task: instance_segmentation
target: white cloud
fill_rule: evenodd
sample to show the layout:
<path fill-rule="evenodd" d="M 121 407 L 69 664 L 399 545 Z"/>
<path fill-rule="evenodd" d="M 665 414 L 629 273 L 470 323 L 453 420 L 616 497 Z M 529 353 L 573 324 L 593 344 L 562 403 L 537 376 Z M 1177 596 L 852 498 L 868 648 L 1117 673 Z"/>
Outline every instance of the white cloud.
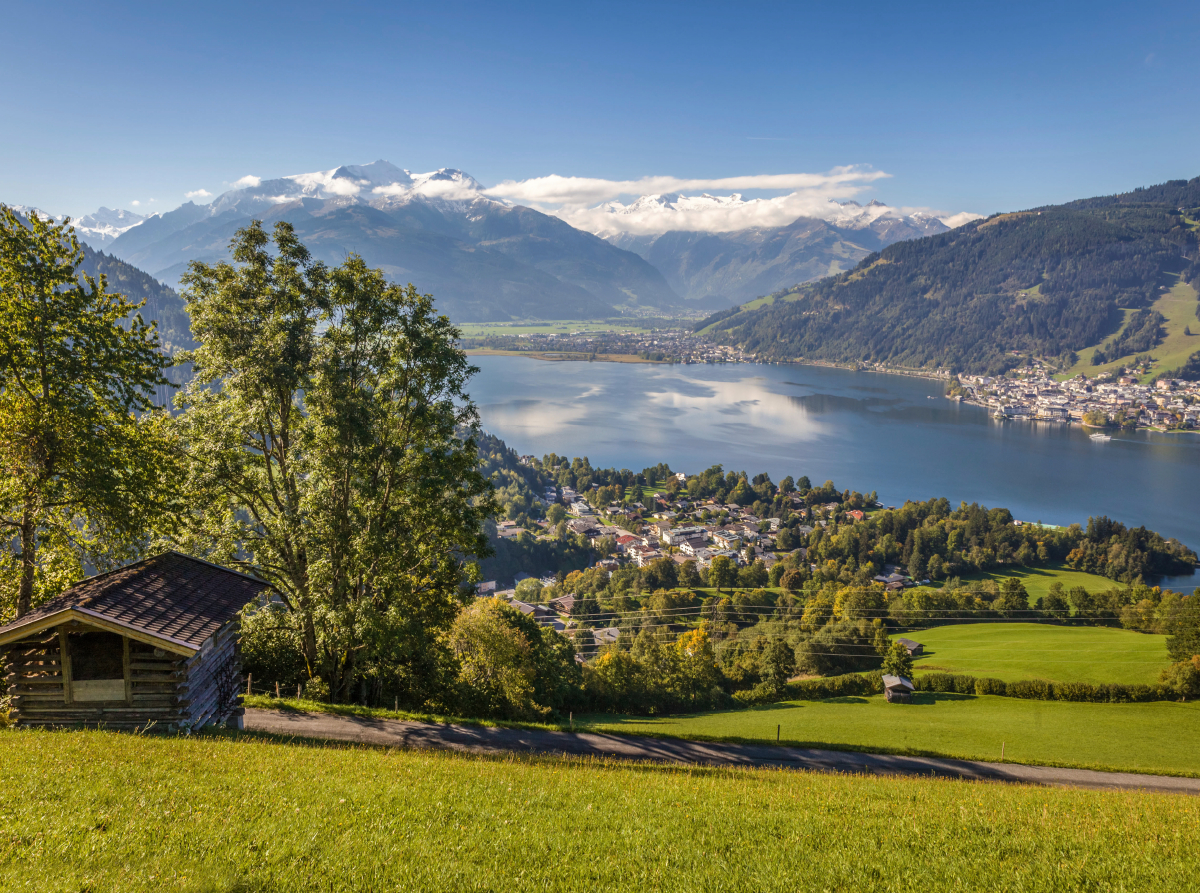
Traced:
<path fill-rule="evenodd" d="M 247 175 L 230 184 L 236 189 L 253 188 L 261 185 L 261 178 L 253 175 Z"/>
<path fill-rule="evenodd" d="M 755 175 L 710 179 L 688 179 L 665 176 L 658 176 L 622 181 L 553 175 L 521 181 L 506 181 L 484 191 L 488 195 L 541 204 L 586 205 L 613 199 L 626 195 L 645 195 L 687 191 L 728 190 L 825 190 L 858 192 L 865 185 L 891 175 L 862 166 L 854 165 L 835 168 L 825 174 L 795 174 Z"/>
<path fill-rule="evenodd" d="M 184 193 L 187 199 L 203 198 L 211 197 L 212 193 L 202 188 Z"/>
<path fill-rule="evenodd" d="M 140 206 L 141 202 L 138 200 L 132 200 L 131 205 L 135 207 Z"/>
<path fill-rule="evenodd" d="M 953 229 L 963 225 L 973 220 L 984 218 L 984 215 L 970 212 L 960 212 L 954 214 L 940 215 L 934 214 L 947 226 Z"/>
<path fill-rule="evenodd" d="M 360 192 L 362 187 L 361 182 L 345 177 L 333 177 L 337 169 L 297 175 L 286 177 L 301 186 L 304 191 L 310 193 L 328 192 L 340 196 L 355 196 Z"/>

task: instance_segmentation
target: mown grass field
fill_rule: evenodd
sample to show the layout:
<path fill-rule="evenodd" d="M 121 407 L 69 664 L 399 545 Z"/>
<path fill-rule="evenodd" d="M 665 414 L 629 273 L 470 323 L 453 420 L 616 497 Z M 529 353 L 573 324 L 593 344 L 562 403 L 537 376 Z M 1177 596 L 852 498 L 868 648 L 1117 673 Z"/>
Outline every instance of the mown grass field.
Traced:
<path fill-rule="evenodd" d="M 1062 790 L 947 780 L 836 776 L 767 770 L 702 770 L 545 759 L 500 759 L 280 743 L 245 737 L 154 738 L 98 732 L 52 733 L 0 733 L 0 884 L 5 891 L 402 891 L 407 890 L 898 891 L 1186 890 L 1200 873 L 1200 798 L 1139 793 Z"/>
<path fill-rule="evenodd" d="M 903 634 L 925 646 L 925 653 L 914 660 L 914 670 L 921 671 L 937 670 L 998 678 L 1007 681 L 1036 678 L 1062 682 L 1149 684 L 1158 682 L 1161 671 L 1170 665 L 1165 636 L 1146 634 L 1121 629 L 1097 627 L 1071 627 L 1034 623 L 978 623 L 937 627 Z"/>
<path fill-rule="evenodd" d="M 715 740 L 774 742 L 778 725 L 782 742 L 794 745 L 999 760 L 1003 742 L 1006 761 L 1200 776 L 1200 703 L 1101 704 L 1026 700 L 1005 697 L 918 693 L 912 705 L 888 704 L 882 696 L 837 698 L 823 701 L 792 702 L 751 709 L 658 718 L 589 716 L 575 718 L 591 730 Z"/>
<path fill-rule="evenodd" d="M 1042 568 L 1020 567 L 1008 567 L 992 571 L 980 572 L 965 575 L 960 578 L 963 583 L 990 579 L 998 584 L 1008 577 L 1019 578 L 1029 594 L 1030 604 L 1034 604 L 1038 598 L 1045 596 L 1054 582 L 1060 582 L 1066 590 L 1079 586 L 1091 592 L 1095 592 L 1124 587 L 1120 583 L 1102 576 L 1074 570 L 1063 565 L 1054 565 Z M 940 588 L 945 581 L 931 584 L 929 588 Z"/>

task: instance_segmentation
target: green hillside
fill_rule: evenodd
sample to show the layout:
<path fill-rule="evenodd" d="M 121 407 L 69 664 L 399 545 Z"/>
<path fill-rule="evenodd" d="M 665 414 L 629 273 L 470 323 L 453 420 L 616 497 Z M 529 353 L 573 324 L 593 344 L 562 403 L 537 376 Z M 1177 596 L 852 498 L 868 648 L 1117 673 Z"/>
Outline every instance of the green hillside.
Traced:
<path fill-rule="evenodd" d="M 1190 345 L 1183 331 L 1189 317 L 1198 330 L 1194 285 L 1200 284 L 1200 253 L 1197 235 L 1200 216 L 1200 177 L 1123 194 L 994 216 L 939 235 L 897 243 L 865 258 L 853 270 L 746 305 L 735 314 L 716 314 L 696 328 L 772 360 L 813 359 L 998 373 L 1019 362 L 1013 351 L 1050 360 L 1063 369 L 1100 370 L 1090 364 L 1097 346 L 1117 347 L 1123 356 L 1150 351 L 1159 359 L 1158 372 L 1183 364 Z"/>
<path fill-rule="evenodd" d="M 924 778 L 850 776 L 786 771 L 689 769 L 600 761 L 478 757 L 203 736 L 172 739 L 100 733 L 0 733 L 0 887 L 6 890 L 67 891 L 418 891 L 803 891 L 1187 890 L 1200 872 L 1200 798 L 1139 792 L 1069 790 Z"/>
<path fill-rule="evenodd" d="M 1170 664 L 1164 636 L 1106 627 L 1071 627 L 1032 623 L 978 623 L 943 626 L 904 634 L 924 645 L 924 654 L 914 662 L 916 671 L 943 671 L 1012 681 L 1037 678 L 1059 682 L 1084 682 L 1094 684 L 1155 684 Z"/>

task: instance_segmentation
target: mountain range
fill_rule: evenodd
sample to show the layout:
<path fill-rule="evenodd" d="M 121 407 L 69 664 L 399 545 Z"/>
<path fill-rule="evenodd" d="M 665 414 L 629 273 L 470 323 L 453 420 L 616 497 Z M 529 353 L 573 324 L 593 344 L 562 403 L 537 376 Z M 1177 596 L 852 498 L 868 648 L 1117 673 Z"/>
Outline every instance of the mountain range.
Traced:
<path fill-rule="evenodd" d="M 1127 192 L 988 217 L 927 238 L 895 243 L 865 257 L 853 269 L 755 301 L 737 310 L 715 314 L 696 328 L 771 359 L 813 359 L 1000 373 L 1032 356 L 1069 368 L 1081 363 L 1098 366 L 1164 347 L 1175 366 L 1199 348 L 1190 330 L 1197 317 L 1196 291 L 1200 284 L 1200 177 Z"/>
<path fill-rule="evenodd" d="M 678 217 L 680 229 L 647 236 L 610 231 L 586 232 L 549 213 L 491 198 L 474 178 L 453 168 L 417 174 L 383 161 L 273 179 L 248 178 L 204 206 L 189 202 L 169 212 L 143 217 L 128 211 L 103 209 L 73 222 L 81 239 L 177 288 L 189 262 L 227 260 L 230 238 L 251 220 L 288 221 L 316 258 L 335 265 L 353 251 L 394 279 L 435 295 L 441 308 L 457 321 L 523 318 L 597 318 L 630 313 L 704 313 L 846 269 L 889 243 L 947 230 L 945 223 L 929 215 L 903 215 L 877 202 L 833 204 L 823 217 L 802 217 L 787 225 L 717 233 L 688 231 L 687 209 L 706 203 L 746 204 L 741 196 L 643 196 L 627 207 L 612 202 L 603 209 L 613 215 L 654 209 Z"/>
<path fill-rule="evenodd" d="M 787 226 L 747 229 L 730 232 L 701 232 L 673 230 L 660 234 L 635 235 L 621 232 L 607 236 L 613 243 L 637 253 L 662 272 L 672 289 L 691 300 L 719 299 L 722 304 L 738 303 L 849 269 L 866 256 L 894 242 L 945 232 L 951 228 L 933 215 L 897 215 L 887 206 L 874 200 L 864 207 L 856 202 L 835 203 L 829 219 L 802 216 Z M 678 207 L 686 198 L 669 195 L 644 197 L 627 208 L 653 201 L 668 207 Z"/>

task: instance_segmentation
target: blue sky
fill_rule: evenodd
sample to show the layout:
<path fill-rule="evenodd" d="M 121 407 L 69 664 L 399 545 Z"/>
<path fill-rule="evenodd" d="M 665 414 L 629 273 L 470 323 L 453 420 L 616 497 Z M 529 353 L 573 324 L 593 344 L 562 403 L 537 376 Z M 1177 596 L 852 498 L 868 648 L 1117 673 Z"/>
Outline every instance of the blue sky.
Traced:
<path fill-rule="evenodd" d="M 632 180 L 648 176 L 703 178 L 825 172 L 842 165 L 867 165 L 888 175 L 861 193 L 893 204 L 987 213 L 1094 195 L 1200 174 L 1200 97 L 1196 94 L 1200 3 L 1093 3 L 481 4 L 324 3 L 46 4 L 4 2 L 0 7 L 10 61 L 21 64 L 0 96 L 0 200 L 79 215 L 100 205 L 168 211 L 194 189 L 218 193 L 243 175 L 279 176 L 384 158 L 410 170 L 460 167 L 487 185 L 550 175 Z"/>

